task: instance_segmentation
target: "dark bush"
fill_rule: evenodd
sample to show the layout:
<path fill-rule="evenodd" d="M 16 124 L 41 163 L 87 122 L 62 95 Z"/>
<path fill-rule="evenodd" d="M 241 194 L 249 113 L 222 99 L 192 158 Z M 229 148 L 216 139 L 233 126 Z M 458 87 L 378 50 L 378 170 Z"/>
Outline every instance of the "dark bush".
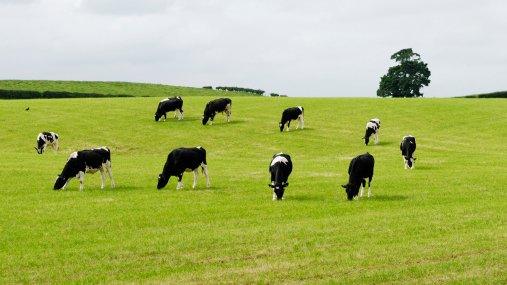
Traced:
<path fill-rule="evenodd" d="M 42 91 L 44 92 L 29 90 L 4 90 L 0 89 L 0 99 L 38 99 L 61 98 L 96 98 L 119 97 L 134 97 L 133 95 L 119 94 L 107 94 L 87 93 L 83 93 L 60 91 Z"/>
<path fill-rule="evenodd" d="M 204 86 L 201 88 L 206 89 L 213 89 L 213 87 L 211 86 Z"/>

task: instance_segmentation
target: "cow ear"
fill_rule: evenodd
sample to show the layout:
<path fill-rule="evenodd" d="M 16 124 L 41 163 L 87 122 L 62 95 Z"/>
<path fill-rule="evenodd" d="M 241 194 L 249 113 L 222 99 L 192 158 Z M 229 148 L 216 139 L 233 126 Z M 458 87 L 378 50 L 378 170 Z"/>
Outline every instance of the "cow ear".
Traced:
<path fill-rule="evenodd" d="M 346 189 L 347 187 L 347 185 L 341 185 L 342 188 Z"/>
<path fill-rule="evenodd" d="M 273 188 L 274 188 L 274 185 L 270 184 L 268 184 L 268 187 Z"/>
<path fill-rule="evenodd" d="M 414 157 L 413 160 L 415 161 L 417 158 Z"/>
<path fill-rule="evenodd" d="M 289 185 L 289 183 L 287 181 L 284 185 L 285 187 Z"/>

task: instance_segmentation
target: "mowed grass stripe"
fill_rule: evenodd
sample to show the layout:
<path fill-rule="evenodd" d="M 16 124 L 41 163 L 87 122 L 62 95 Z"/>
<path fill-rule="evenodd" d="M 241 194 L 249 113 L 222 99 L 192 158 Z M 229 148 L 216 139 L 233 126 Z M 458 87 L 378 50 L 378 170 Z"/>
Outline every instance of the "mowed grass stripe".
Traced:
<path fill-rule="evenodd" d="M 503 146 L 507 118 L 504 113 L 507 105 L 504 100 L 446 99 L 387 100 L 365 99 L 254 98 L 250 97 L 233 98 L 232 123 L 226 124 L 223 115 L 217 115 L 214 126 L 200 125 L 203 107 L 210 97 L 184 97 L 185 119 L 155 123 L 153 116 L 159 98 L 23 100 L 0 101 L 2 132 L 0 180 L 0 282 L 60 283 L 65 282 L 211 282 L 345 282 L 349 283 L 398 282 L 407 283 L 462 282 L 503 283 L 506 278 L 506 195 L 504 190 L 507 179 Z M 113 172 L 119 188 L 101 191 L 99 174 L 85 176 L 85 191 L 78 192 L 78 182 L 73 180 L 66 191 L 55 192 L 50 189 L 72 150 L 108 145 L 112 151 Z M 176 179 L 172 179 L 164 190 L 156 191 L 156 181 L 169 151 L 177 146 L 197 146 L 206 147 L 212 187 L 206 190 L 204 176 L 200 175 L 197 190 L 191 190 L 192 173 L 184 174 L 184 190 L 176 191 Z M 347 181 L 347 168 L 351 158 L 368 150 L 376 159 L 372 198 L 348 203 L 340 185 Z M 269 187 L 268 165 L 272 155 L 280 150 L 292 155 L 294 168 L 284 202 L 272 202 Z M 283 108 L 297 105 L 305 106 L 305 130 L 280 134 L 277 126 Z M 37 155 L 33 148 L 37 133 L 43 130 L 57 131 L 61 136 L 61 151 Z M 418 143 L 416 169 L 405 171 L 399 149 L 400 138 L 409 133 L 415 135 Z M 364 146 L 362 139 L 366 120 L 378 116 L 382 121 L 379 145 Z"/>

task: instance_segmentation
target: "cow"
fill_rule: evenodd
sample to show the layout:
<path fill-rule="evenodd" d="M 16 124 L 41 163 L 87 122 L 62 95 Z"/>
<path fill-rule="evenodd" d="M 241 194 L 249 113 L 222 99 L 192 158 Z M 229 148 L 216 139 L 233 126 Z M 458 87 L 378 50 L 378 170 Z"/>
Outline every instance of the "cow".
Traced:
<path fill-rule="evenodd" d="M 166 186 L 171 176 L 178 177 L 178 182 L 176 188 L 178 190 L 183 188 L 182 177 L 184 172 L 188 172 L 193 171 L 194 175 L 193 185 L 192 188 L 195 189 L 197 182 L 198 168 L 201 167 L 202 171 L 206 178 L 206 186 L 210 187 L 209 177 L 206 159 L 206 150 L 199 146 L 198 147 L 188 148 L 178 148 L 173 150 L 168 154 L 167 159 L 162 172 L 158 177 L 157 189 L 161 189 Z"/>
<path fill-rule="evenodd" d="M 416 141 L 415 137 L 411 135 L 408 135 L 403 137 L 402 141 L 400 144 L 400 148 L 401 152 L 405 165 L 405 169 L 409 168 L 412 169 L 415 167 L 415 162 L 416 158 L 412 156 L 416 149 Z"/>
<path fill-rule="evenodd" d="M 269 167 L 269 171 L 271 176 L 271 183 L 267 185 L 273 189 L 273 200 L 279 200 L 283 199 L 285 189 L 289 184 L 287 181 L 292 171 L 292 164 L 291 157 L 287 154 L 279 153 L 274 155 L 272 159 Z"/>
<path fill-rule="evenodd" d="M 347 196 L 347 200 L 353 200 L 359 193 L 359 197 L 363 197 L 363 188 L 365 187 L 366 181 L 365 179 L 368 178 L 368 197 L 372 196 L 371 195 L 371 188 L 370 186 L 374 171 L 374 157 L 368 153 L 364 153 L 366 154 L 359 155 L 352 159 L 349 165 L 348 172 L 349 176 L 349 180 L 347 184 L 341 186 L 345 189 Z"/>
<path fill-rule="evenodd" d="M 298 107 L 293 107 L 285 109 L 282 114 L 281 120 L 279 124 L 280 131 L 283 132 L 284 128 L 285 128 L 285 124 L 287 124 L 287 131 L 289 131 L 290 125 L 291 120 L 298 120 L 298 124 L 297 129 L 301 126 L 301 129 L 304 129 L 304 108 L 301 106 L 296 106 Z"/>
<path fill-rule="evenodd" d="M 50 146 L 56 151 L 58 150 L 59 146 L 59 136 L 57 133 L 51 132 L 43 132 L 38 134 L 36 142 L 37 146 L 35 148 L 38 154 L 42 154 L 45 151 L 46 147 Z"/>
<path fill-rule="evenodd" d="M 178 120 L 182 120 L 183 118 L 183 111 L 182 107 L 183 105 L 183 101 L 181 97 L 179 96 L 175 96 L 177 97 L 172 97 L 161 100 L 158 105 L 157 109 L 154 116 L 155 117 L 155 121 L 159 121 L 161 117 L 164 117 L 164 122 L 167 118 L 166 113 L 168 112 L 175 111 L 174 117 L 178 116 Z"/>
<path fill-rule="evenodd" d="M 217 113 L 224 113 L 226 114 L 227 122 L 229 122 L 231 114 L 232 100 L 228 98 L 220 98 L 211 101 L 206 104 L 202 120 L 202 125 L 206 125 L 209 120 L 211 125 L 212 124 L 215 116 Z"/>
<path fill-rule="evenodd" d="M 379 140 L 378 139 L 378 135 L 380 127 L 380 120 L 377 118 L 373 118 L 375 119 L 371 119 L 366 125 L 365 136 L 364 134 L 365 145 L 368 145 L 370 136 L 371 136 L 373 133 L 374 137 L 375 144 L 378 144 Z"/>
<path fill-rule="evenodd" d="M 111 153 L 109 148 L 105 147 L 89 149 L 74 152 L 69 156 L 68 160 L 61 173 L 57 178 L 53 188 L 54 190 L 65 189 L 70 179 L 74 177 L 78 178 L 80 183 L 79 190 L 82 191 L 84 187 L 84 179 L 85 173 L 94 173 L 100 170 L 101 178 L 101 189 L 104 189 L 105 179 L 105 172 L 107 172 L 111 181 L 111 188 L 115 188 L 115 184 L 112 173 L 111 160 Z"/>

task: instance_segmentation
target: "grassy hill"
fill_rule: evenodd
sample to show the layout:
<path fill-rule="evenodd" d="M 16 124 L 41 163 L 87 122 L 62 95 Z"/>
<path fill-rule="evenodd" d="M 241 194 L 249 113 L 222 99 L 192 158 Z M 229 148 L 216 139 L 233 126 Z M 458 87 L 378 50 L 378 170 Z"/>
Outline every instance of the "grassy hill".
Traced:
<path fill-rule="evenodd" d="M 158 98 L 135 98 L 24 100 L 0 101 L 2 128 L 0 182 L 0 283 L 108 283 L 112 282 L 195 283 L 329 283 L 505 283 L 507 274 L 507 191 L 507 156 L 505 150 L 507 101 L 499 99 L 484 100 L 474 99 L 334 99 L 239 97 L 233 99 L 233 121 L 227 125 L 219 114 L 213 126 L 201 126 L 200 119 L 207 96 L 187 96 L 184 103 L 185 119 L 155 123 L 153 117 Z M 117 189 L 100 190 L 100 174 L 86 174 L 84 192 L 78 191 L 78 182 L 73 180 L 66 191 L 50 190 L 72 151 L 103 145 L 110 146 Z M 170 150 L 177 147 L 202 145 L 207 151 L 212 188 L 206 189 L 203 177 L 199 176 L 198 189 L 191 191 L 192 173 L 183 176 L 184 189 L 175 191 L 176 181 L 173 177 L 165 189 L 156 191 L 157 177 Z M 346 183 L 348 163 L 353 156 L 369 151 L 377 160 L 372 185 L 374 197 L 348 202 L 340 185 Z M 268 186 L 268 166 L 273 153 L 285 151 L 293 157 L 294 168 L 284 201 L 273 202 Z M 306 129 L 280 133 L 277 126 L 282 109 L 296 105 L 305 106 Z M 36 135 L 44 129 L 60 133 L 61 151 L 37 155 L 34 149 Z M 412 171 L 404 170 L 398 144 L 406 133 L 417 136 L 416 167 Z M 364 146 L 362 138 L 366 121 L 377 116 L 382 120 L 379 145 Z"/>
<path fill-rule="evenodd" d="M 189 87 L 173 86 L 160 84 L 121 82 L 76 81 L 59 81 L 37 80 L 0 80 L 0 90 L 18 90 L 37 91 L 42 92 L 46 91 L 67 92 L 86 94 L 103 94 L 113 97 L 116 95 L 126 95 L 140 97 L 151 97 L 186 96 L 231 96 L 240 95 L 255 96 L 250 93 L 240 92 L 229 92 L 223 91 Z"/>

